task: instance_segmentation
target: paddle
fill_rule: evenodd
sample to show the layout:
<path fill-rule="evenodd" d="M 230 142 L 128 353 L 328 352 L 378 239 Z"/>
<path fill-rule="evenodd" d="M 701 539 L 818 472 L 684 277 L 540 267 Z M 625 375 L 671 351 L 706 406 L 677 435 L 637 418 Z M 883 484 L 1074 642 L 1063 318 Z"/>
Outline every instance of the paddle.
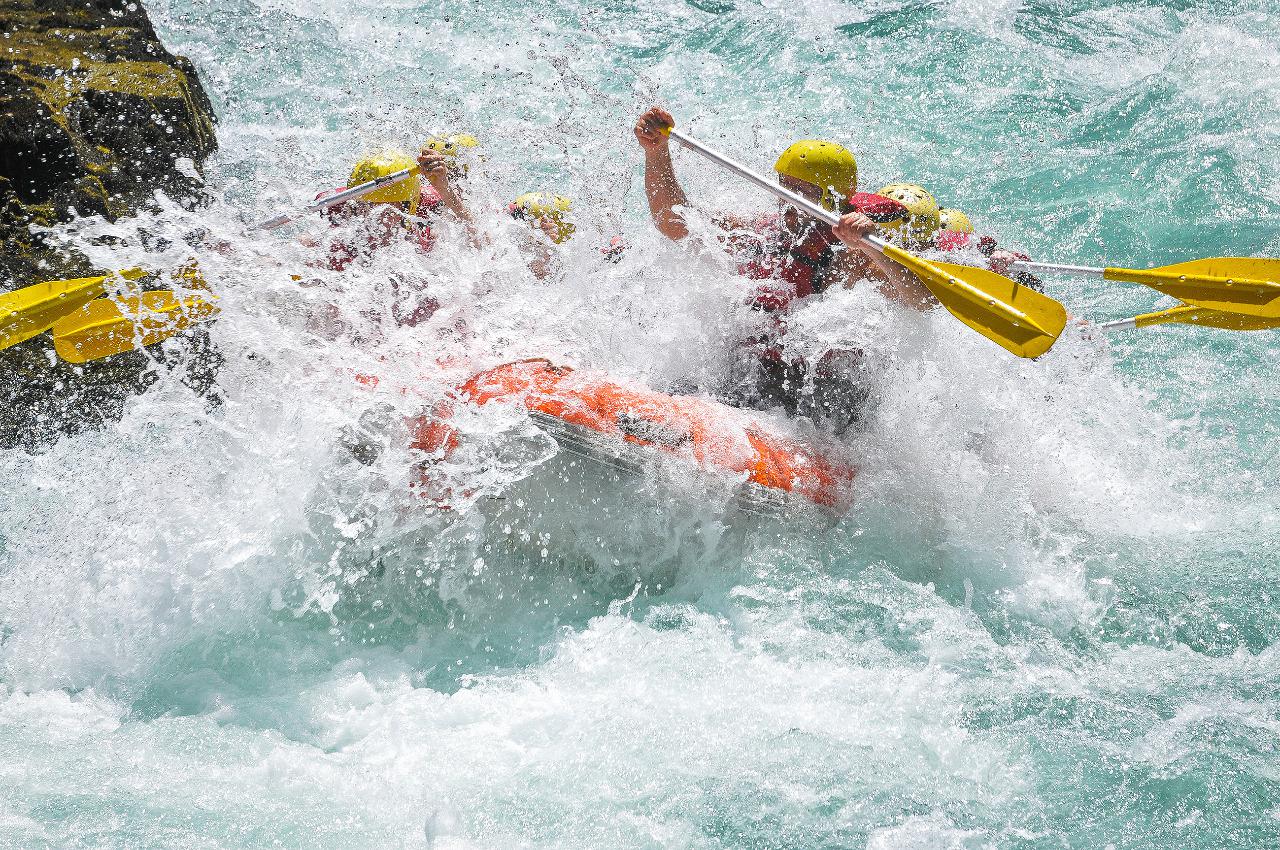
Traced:
<path fill-rule="evenodd" d="M 1126 330 L 1174 323 L 1203 326 L 1236 331 L 1253 331 L 1280 328 L 1280 319 L 1269 319 L 1243 315 L 1238 313 L 1217 311 L 1191 305 L 1182 305 L 1173 308 L 1100 324 L 1101 329 L 1107 331 Z"/>
<path fill-rule="evenodd" d="M 134 268 L 107 275 L 67 280 L 46 281 L 0 295 L 0 350 L 18 344 L 47 330 L 62 318 L 97 298 L 105 291 L 107 281 L 117 276 L 129 280 L 136 280 L 146 274 L 141 268 Z M 251 229 L 275 229 L 309 213 L 361 197 L 381 187 L 408 178 L 420 170 L 415 166 L 389 174 L 311 202 L 298 212 L 278 215 L 252 225 Z M 127 334 L 118 327 L 119 333 L 110 338 L 145 338 L 159 341 L 166 337 L 155 329 L 145 328 L 139 334 Z M 180 276 L 190 279 L 193 288 L 205 288 L 197 270 L 184 270 Z M 75 335 L 68 326 L 64 333 L 64 339 Z M 171 294 L 175 304 L 181 300 Z"/>
<path fill-rule="evenodd" d="M 351 200 L 357 199 L 379 188 L 405 179 L 418 173 L 420 168 L 413 166 L 392 173 L 315 200 L 307 204 L 299 211 L 292 213 L 284 213 L 251 225 L 250 230 L 270 230 L 278 228 L 311 213 Z"/>
<path fill-rule="evenodd" d="M 0 295 L 0 349 L 8 348 L 48 330 L 57 320 L 101 295 L 105 291 L 108 281 L 113 279 L 136 280 L 144 276 L 145 272 L 139 268 L 132 268 L 99 276 L 73 279 L 46 281 Z"/>
<path fill-rule="evenodd" d="M 216 314 L 216 307 L 198 298 L 201 307 L 190 308 L 191 299 L 182 299 L 169 291 L 167 301 L 160 294 L 146 293 L 144 304 L 149 306 L 143 326 L 130 328 L 131 315 L 138 312 L 137 304 L 121 313 L 104 304 L 96 305 L 93 312 L 71 313 L 102 293 L 104 277 L 77 281 L 57 281 L 50 284 L 81 284 L 83 290 L 77 300 L 58 310 L 61 296 L 47 294 L 44 283 L 0 296 L 0 332 L 4 331 L 5 311 L 4 298 L 15 297 L 15 304 L 38 300 L 52 305 L 44 325 L 32 325 L 25 317 L 33 311 L 29 308 L 24 310 L 20 326 L 26 334 L 8 341 L 0 335 L 0 349 L 42 332 L 68 313 L 68 324 L 60 324 L 60 332 L 55 339 L 55 350 L 72 362 L 86 362 L 130 350 L 134 339 L 147 346 L 162 341 L 194 322 L 210 318 Z M 413 176 L 419 169 L 415 166 L 357 185 L 307 204 L 300 212 L 282 214 L 252 225 L 251 229 L 273 230 L 309 213 L 361 197 L 381 187 Z M 193 288 L 207 288 L 196 272 L 183 271 L 183 276 L 191 279 Z M 155 317 L 161 314 L 181 319 L 160 321 Z M 144 275 L 140 269 L 128 270 L 135 278 Z M 77 327 L 76 322 L 86 323 L 82 329 Z M 87 285 L 97 281 L 97 289 Z M 70 357 L 62 354 L 64 350 L 71 353 Z M 179 310 L 177 305 L 188 305 Z"/>
<path fill-rule="evenodd" d="M 914 273 L 945 308 L 966 325 L 1020 357 L 1035 357 L 1047 352 L 1066 325 L 1066 312 L 1062 305 L 1050 298 L 991 271 L 963 265 L 924 260 L 874 236 L 863 236 L 864 242 Z M 733 172 L 811 215 L 834 226 L 840 222 L 838 215 L 758 174 L 733 160 L 703 145 L 675 128 L 667 128 L 663 131 L 686 148 Z"/>
<path fill-rule="evenodd" d="M 49 325 L 55 330 L 55 351 L 71 362 L 79 363 L 130 350 L 134 341 L 143 340 L 146 345 L 161 341 L 193 323 L 216 315 L 216 308 L 196 295 L 184 300 L 171 291 L 163 290 L 128 297 L 121 301 L 127 308 L 122 312 L 111 298 L 100 298 L 84 304 Z M 208 291 L 209 287 L 197 266 L 193 262 L 171 273 L 171 279 L 185 281 L 190 289 Z M 140 329 L 129 325 L 130 315 L 140 312 L 143 305 L 148 305 L 148 322 Z M 157 318 L 162 314 L 173 314 L 177 305 L 183 305 L 184 314 L 179 322 L 165 322 Z M 130 279 L 136 279 L 147 274 L 139 268 L 118 273 Z M 66 356 L 64 352 L 78 351 L 73 341 L 83 340 L 83 351 Z"/>
<path fill-rule="evenodd" d="M 160 342 L 197 322 L 207 320 L 218 314 L 217 304 L 198 295 L 179 297 L 170 290 L 147 292 L 119 299 L 103 298 L 90 302 L 53 325 L 54 349 L 62 359 L 72 363 L 82 363 L 110 356 Z"/>
<path fill-rule="evenodd" d="M 1031 272 L 1064 272 L 1144 285 L 1194 306 L 1268 319 L 1280 319 L 1280 259 L 1221 257 L 1195 260 L 1146 270 L 1138 270 L 1112 267 L 1102 268 L 1022 261 L 1011 264 L 1016 269 Z"/>

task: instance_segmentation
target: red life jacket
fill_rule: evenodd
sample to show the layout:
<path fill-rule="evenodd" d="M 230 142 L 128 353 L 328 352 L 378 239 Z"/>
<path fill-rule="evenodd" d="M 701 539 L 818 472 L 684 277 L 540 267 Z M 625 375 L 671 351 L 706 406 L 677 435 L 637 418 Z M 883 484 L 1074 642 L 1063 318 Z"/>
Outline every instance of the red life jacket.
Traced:
<path fill-rule="evenodd" d="M 965 232 L 944 230 L 937 232 L 934 236 L 934 245 L 939 251 L 948 252 L 958 251 L 967 247 L 972 238 L 973 234 Z"/>
<path fill-rule="evenodd" d="M 338 271 L 344 270 L 362 253 L 356 246 L 334 240 L 331 244 L 327 264 L 331 270 Z M 434 236 L 429 227 L 424 225 L 420 226 L 415 223 L 410 223 L 406 228 L 405 239 L 416 242 L 417 248 L 423 253 L 428 253 L 434 248 L 435 242 Z M 368 239 L 364 253 L 369 253 L 380 247 L 378 243 Z"/>
<path fill-rule="evenodd" d="M 996 250 L 997 242 L 994 237 L 987 235 L 978 236 L 972 233 L 942 230 L 935 233 L 933 240 L 933 247 L 944 252 L 950 252 L 963 250 L 976 240 L 975 248 L 980 253 L 988 257 Z"/>
<path fill-rule="evenodd" d="M 439 302 L 434 298 L 418 292 L 402 290 L 400 281 L 393 279 L 391 313 L 397 324 L 412 327 L 430 318 L 439 307 Z M 351 265 L 362 253 L 357 246 L 334 239 L 330 242 L 326 264 L 332 271 L 342 271 Z M 405 223 L 405 239 L 416 243 L 416 247 L 423 253 L 431 252 L 435 244 L 435 238 L 429 225 L 415 221 Z M 348 201 L 322 211 L 333 226 L 337 226 L 357 210 L 358 201 Z M 438 209 L 441 200 L 431 187 L 426 187 L 420 198 L 420 211 L 423 204 Z M 380 247 L 376 241 L 369 239 L 364 247 L 364 253 L 368 254 Z M 317 200 L 343 189 L 340 187 L 317 194 Z"/>
<path fill-rule="evenodd" d="M 433 187 L 424 183 L 421 188 L 419 198 L 418 210 L 420 214 L 424 212 L 429 212 L 433 214 L 439 214 L 443 208 L 443 199 Z"/>
<path fill-rule="evenodd" d="M 327 265 L 334 271 L 343 271 L 360 254 L 359 250 L 356 246 L 335 242 L 331 243 Z M 415 221 L 406 223 L 406 238 L 415 241 L 419 249 L 424 253 L 430 252 L 435 246 L 435 236 L 429 224 Z M 323 209 L 322 213 L 334 227 L 339 225 L 358 209 L 358 201 L 348 201 Z M 420 194 L 419 211 L 426 209 L 433 213 L 438 211 L 442 203 L 440 196 L 429 186 L 425 186 Z M 316 201 L 344 190 L 344 186 L 317 193 Z M 376 250 L 377 244 L 371 241 L 364 246 L 366 251 Z"/>
<path fill-rule="evenodd" d="M 770 215 L 757 220 L 753 229 L 759 238 L 752 240 L 738 266 L 739 273 L 751 279 L 775 281 L 785 285 L 760 287 L 753 296 L 752 303 L 758 310 L 773 311 L 786 307 L 792 300 L 823 292 L 829 283 L 826 276 L 836 256 L 836 249 L 840 244 L 828 224 L 808 221 L 799 237 L 783 229 L 779 216 Z"/>

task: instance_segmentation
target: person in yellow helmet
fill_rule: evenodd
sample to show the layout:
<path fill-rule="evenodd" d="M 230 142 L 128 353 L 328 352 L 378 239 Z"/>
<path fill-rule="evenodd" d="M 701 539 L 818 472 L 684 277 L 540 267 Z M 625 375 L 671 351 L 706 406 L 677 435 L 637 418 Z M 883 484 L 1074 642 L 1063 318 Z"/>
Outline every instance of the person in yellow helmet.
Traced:
<path fill-rule="evenodd" d="M 442 162 L 444 167 L 443 178 L 455 195 L 461 195 L 461 186 L 468 176 L 471 162 L 480 159 L 478 141 L 473 135 L 459 134 L 430 136 L 422 145 L 422 156 L 430 155 L 431 162 Z M 441 214 L 446 208 L 445 199 L 432 181 L 428 180 L 423 184 L 419 207 L 422 215 L 433 216 Z"/>
<path fill-rule="evenodd" d="M 964 233 L 971 234 L 975 233 L 975 229 L 967 214 L 958 209 L 950 208 L 940 208 L 939 213 L 939 229 L 944 232 Z"/>
<path fill-rule="evenodd" d="M 906 210 L 906 215 L 881 224 L 880 228 L 883 233 L 896 241 L 910 246 L 925 247 L 931 244 L 934 237 L 941 228 L 940 207 L 933 195 L 922 186 L 906 183 L 892 183 L 881 188 L 875 194 L 896 201 Z"/>
<path fill-rule="evenodd" d="M 833 349 L 812 360 L 788 349 L 782 340 L 787 328 L 786 313 L 796 302 L 835 288 L 870 284 L 878 287 L 892 302 L 924 310 L 936 303 L 918 278 L 865 243 L 861 237 L 877 232 L 877 223 L 865 213 L 848 207 L 846 201 L 857 189 L 857 163 L 846 147 L 829 141 L 809 139 L 795 142 L 780 154 L 774 166 L 780 185 L 842 215 L 835 227 L 783 202 L 779 213 L 755 218 L 724 214 L 712 220 L 726 232 L 722 240 L 737 260 L 739 273 L 758 282 L 750 304 L 763 313 L 760 332 L 743 343 L 723 384 L 712 391 L 729 404 L 761 408 L 782 407 L 789 414 L 809 417 L 839 433 L 864 420 L 869 409 L 868 369 L 862 351 Z M 645 157 L 645 186 L 651 217 L 659 232 L 676 242 L 690 232 L 681 209 L 690 205 L 676 178 L 667 137 L 661 130 L 674 124 L 671 113 L 654 106 L 639 117 L 633 131 Z"/>
<path fill-rule="evenodd" d="M 545 238 L 531 240 L 532 257 L 530 261 L 530 268 L 539 279 L 545 279 L 553 273 L 556 262 L 551 249 L 553 245 L 562 245 L 572 238 L 577 229 L 574 220 L 572 200 L 566 196 L 544 192 L 525 192 L 506 207 L 512 217 L 525 222 Z M 599 249 L 603 259 L 609 262 L 619 262 L 627 246 L 622 236 L 614 236 L 607 244 Z"/>
<path fill-rule="evenodd" d="M 474 137 L 464 134 L 430 137 L 424 145 L 417 160 L 422 174 L 426 177 L 428 183 L 421 196 L 421 204 L 424 214 L 440 216 L 447 212 L 463 223 L 473 246 L 478 247 L 484 242 L 476 228 L 475 222 L 464 201 L 457 184 L 468 174 L 468 158 L 475 156 L 478 143 Z"/>
<path fill-rule="evenodd" d="M 414 171 L 409 176 L 383 186 L 358 198 L 328 209 L 326 215 L 335 228 L 323 241 L 325 256 L 320 264 L 335 272 L 370 263 L 378 253 L 394 245 L 409 243 L 423 256 L 433 249 L 436 239 L 431 220 L 420 215 L 428 204 L 435 206 L 435 219 L 450 213 L 463 223 L 474 244 L 478 241 L 469 211 L 450 181 L 451 157 L 427 145 L 416 158 L 400 150 L 380 151 L 355 162 L 346 184 L 348 188 L 407 170 Z M 365 318 L 376 324 L 385 311 L 397 325 L 415 326 L 429 319 L 440 303 L 427 292 L 427 280 L 411 264 L 403 266 L 386 280 L 388 303 L 370 306 Z M 322 315 L 312 316 L 312 328 L 330 339 L 351 331 L 356 319 L 344 322 L 336 305 L 327 305 Z"/>
<path fill-rule="evenodd" d="M 453 182 L 466 171 L 458 167 L 458 150 L 476 146 L 474 138 L 469 136 L 429 138 L 416 160 L 402 151 L 392 150 L 379 152 L 366 157 L 355 164 L 345 187 L 329 190 L 316 196 L 317 200 L 346 188 L 416 166 L 419 174 L 385 186 L 360 198 L 327 208 L 322 213 L 335 225 L 349 222 L 356 216 L 363 216 L 372 226 L 366 227 L 362 245 L 337 245 L 329 265 L 342 269 L 360 254 L 403 238 L 415 238 L 424 252 L 429 251 L 436 241 L 430 223 L 448 212 L 464 223 L 473 242 L 477 241 L 473 219 Z"/>
<path fill-rule="evenodd" d="M 539 232 L 544 238 L 528 240 L 527 247 L 530 253 L 529 266 L 534 275 L 541 280 L 550 277 L 558 265 L 551 246 L 566 243 L 577 229 L 572 219 L 573 204 L 570 199 L 562 195 L 544 192 L 526 192 L 509 204 L 507 210 L 513 218 L 526 222 L 532 230 Z"/>
<path fill-rule="evenodd" d="M 315 263 L 332 271 L 342 271 L 372 263 L 376 255 L 393 246 L 408 244 L 421 254 L 430 253 L 435 241 L 430 226 L 416 215 L 420 204 L 421 180 L 416 159 L 403 151 L 389 150 L 364 157 L 353 166 L 346 189 L 408 169 L 416 170 L 408 177 L 383 186 L 374 191 L 326 210 L 326 217 L 335 228 L 321 241 L 307 243 L 323 249 L 323 257 Z M 426 291 L 426 282 L 409 267 L 404 268 L 380 281 L 377 289 L 386 298 L 374 298 L 375 303 L 342 306 L 338 301 L 321 304 L 308 317 L 308 326 L 316 334 L 330 340 L 345 336 L 355 341 L 368 341 L 388 318 L 397 326 L 415 326 L 427 320 L 438 308 L 439 302 Z M 303 282 L 303 286 L 318 285 L 319 281 Z M 320 193 L 319 198 L 342 189 Z"/>
<path fill-rule="evenodd" d="M 779 215 L 754 220 L 728 214 L 715 219 L 728 234 L 725 241 L 739 258 L 739 270 L 747 277 L 770 282 L 761 309 L 776 310 L 796 299 L 823 292 L 831 286 L 849 286 L 865 280 L 878 284 L 889 298 L 912 307 L 925 308 L 935 303 L 918 278 L 865 244 L 860 237 L 876 232 L 876 224 L 861 212 L 844 210 L 844 200 L 858 189 L 855 156 L 841 145 L 821 140 L 803 140 L 790 145 L 774 163 L 780 185 L 843 214 L 836 228 L 785 204 Z M 677 242 L 688 235 L 688 226 L 678 207 L 689 207 L 688 198 L 676 179 L 667 136 L 660 130 L 675 125 L 669 111 L 654 106 L 639 117 L 633 131 L 645 155 L 645 186 L 652 220 L 661 234 Z"/>
<path fill-rule="evenodd" d="M 374 251 L 400 241 L 413 241 L 424 253 L 430 250 L 434 242 L 430 228 L 415 220 L 420 198 L 420 182 L 418 173 L 404 179 L 386 185 L 359 198 L 326 209 L 325 214 L 332 225 L 345 225 L 342 233 L 336 233 L 328 241 L 328 254 L 326 266 L 340 272 L 363 257 L 369 257 Z M 402 151 L 390 150 L 376 153 L 362 159 L 353 166 L 345 189 L 400 171 L 418 167 L 414 158 Z M 334 189 L 319 194 L 317 199 L 342 190 Z"/>
<path fill-rule="evenodd" d="M 567 241 L 576 230 L 571 215 L 573 201 L 562 195 L 540 192 L 528 192 L 519 196 L 509 205 L 508 210 L 513 217 L 529 222 L 532 226 L 543 232 L 550 241 L 557 244 Z"/>
<path fill-rule="evenodd" d="M 429 149 L 445 157 L 449 170 L 455 177 L 468 175 L 472 161 L 480 160 L 480 143 L 476 137 L 465 133 L 455 133 L 432 136 L 426 140 L 423 147 L 424 151 Z"/>

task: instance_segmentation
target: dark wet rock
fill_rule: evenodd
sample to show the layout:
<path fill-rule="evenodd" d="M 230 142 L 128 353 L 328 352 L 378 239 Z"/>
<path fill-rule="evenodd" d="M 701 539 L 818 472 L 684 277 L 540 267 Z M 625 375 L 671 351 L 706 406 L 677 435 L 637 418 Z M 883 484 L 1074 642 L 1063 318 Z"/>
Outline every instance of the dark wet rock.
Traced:
<path fill-rule="evenodd" d="M 195 202 L 201 189 L 199 168 L 216 146 L 213 110 L 190 61 L 170 53 L 160 42 L 144 9 L 136 0 L 6 0 L 0 6 L 0 292 L 24 287 L 43 280 L 83 276 L 96 272 L 82 256 L 52 250 L 30 226 L 49 226 L 77 215 L 102 215 L 113 220 L 132 214 L 152 200 L 157 189 L 180 201 Z M 123 356 L 77 368 L 56 361 L 47 334 L 0 352 L 0 446 L 36 445 L 58 433 L 116 416 L 127 395 L 150 383 L 148 357 Z"/>

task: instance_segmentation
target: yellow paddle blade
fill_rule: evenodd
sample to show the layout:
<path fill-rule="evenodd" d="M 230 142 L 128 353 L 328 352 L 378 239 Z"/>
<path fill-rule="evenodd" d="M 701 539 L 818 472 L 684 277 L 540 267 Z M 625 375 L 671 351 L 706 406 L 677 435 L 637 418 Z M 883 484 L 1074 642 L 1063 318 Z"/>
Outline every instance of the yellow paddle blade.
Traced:
<path fill-rule="evenodd" d="M 48 330 L 56 321 L 102 294 L 112 274 L 101 276 L 63 280 L 46 281 L 0 295 L 0 350 L 15 345 Z M 113 273 L 127 280 L 136 280 L 145 274 L 140 267 Z"/>
<path fill-rule="evenodd" d="M 1020 357 L 1034 358 L 1049 350 L 1065 327 L 1067 315 L 1064 307 L 1053 299 L 989 270 L 949 263 L 924 260 L 889 244 L 883 248 L 885 255 L 914 272 L 944 307 L 963 323 Z"/>
<path fill-rule="evenodd" d="M 1248 258 L 1222 257 L 1196 260 L 1147 270 L 1108 268 L 1103 271 L 1106 279 L 1140 283 L 1192 305 L 1263 318 L 1280 319 L 1280 260 L 1267 258 Z"/>
<path fill-rule="evenodd" d="M 1138 315 L 1131 320 L 1136 328 L 1175 323 L 1204 326 L 1222 329 L 1242 331 L 1253 331 L 1280 328 L 1280 319 L 1268 319 L 1231 312 L 1223 312 L 1190 305 L 1181 306 L 1161 311 Z"/>
<path fill-rule="evenodd" d="M 213 318 L 218 312 L 217 305 L 198 296 L 179 298 L 171 291 L 153 291 L 117 300 L 105 298 L 90 302 L 74 313 L 59 320 L 53 327 L 55 350 L 62 359 L 74 363 L 84 363 L 160 342 L 173 336 L 195 323 Z"/>
<path fill-rule="evenodd" d="M 186 289 L 210 292 L 213 290 L 205 278 L 196 260 L 192 259 L 185 265 L 172 272 L 170 276 L 175 283 L 180 281 L 184 283 Z"/>

